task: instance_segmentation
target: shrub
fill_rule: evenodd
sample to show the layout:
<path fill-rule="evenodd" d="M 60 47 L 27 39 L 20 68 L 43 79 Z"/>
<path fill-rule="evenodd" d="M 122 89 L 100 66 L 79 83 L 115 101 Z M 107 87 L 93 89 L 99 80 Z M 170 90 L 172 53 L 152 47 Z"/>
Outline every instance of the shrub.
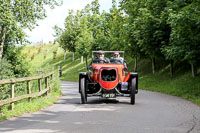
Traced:
<path fill-rule="evenodd" d="M 42 48 L 41 46 L 38 50 L 38 54 L 41 52 Z"/>
<path fill-rule="evenodd" d="M 0 80 L 14 77 L 14 71 L 12 70 L 12 66 L 4 57 L 0 63 Z"/>
<path fill-rule="evenodd" d="M 57 52 L 57 48 L 54 52 L 53 50 L 53 59 L 56 59 Z"/>
<path fill-rule="evenodd" d="M 31 60 L 34 60 L 35 56 L 34 53 L 31 57 Z"/>
<path fill-rule="evenodd" d="M 47 55 L 45 53 L 44 58 L 45 60 L 47 56 Z"/>
<path fill-rule="evenodd" d="M 23 54 L 22 53 L 23 47 L 18 47 L 14 45 L 10 45 L 6 48 L 5 52 L 4 57 L 9 63 L 10 65 L 11 63 L 10 70 L 12 70 L 13 71 L 16 78 L 18 77 L 22 77 L 29 76 L 30 74 L 29 67 L 30 69 L 28 62 L 24 59 L 26 59 L 26 56 Z"/>

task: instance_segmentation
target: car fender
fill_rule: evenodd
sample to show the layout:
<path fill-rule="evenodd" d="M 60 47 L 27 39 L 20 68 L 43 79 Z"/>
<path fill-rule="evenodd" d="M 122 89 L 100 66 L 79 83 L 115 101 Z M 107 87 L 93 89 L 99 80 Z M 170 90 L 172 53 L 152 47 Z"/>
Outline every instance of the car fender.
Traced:
<path fill-rule="evenodd" d="M 136 78 L 136 93 L 138 93 L 138 73 L 134 72 L 132 72 L 128 73 L 128 74 L 124 80 L 124 82 L 129 82 L 134 78 Z"/>

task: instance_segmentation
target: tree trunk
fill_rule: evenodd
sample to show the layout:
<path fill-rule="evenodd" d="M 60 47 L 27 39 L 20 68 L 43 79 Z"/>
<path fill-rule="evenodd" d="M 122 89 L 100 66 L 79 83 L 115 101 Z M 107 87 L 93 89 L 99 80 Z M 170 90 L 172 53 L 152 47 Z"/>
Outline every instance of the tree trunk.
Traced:
<path fill-rule="evenodd" d="M 5 25 L 4 25 L 1 27 L 2 29 L 0 36 L 0 62 L 1 62 L 3 55 L 3 49 L 6 35 L 6 32 L 7 30 Z"/>
<path fill-rule="evenodd" d="M 86 54 L 85 58 L 85 62 L 86 68 L 88 67 L 87 56 Z"/>
<path fill-rule="evenodd" d="M 66 60 L 66 50 L 64 50 L 64 60 Z"/>
<path fill-rule="evenodd" d="M 193 77 L 195 77 L 197 74 L 197 68 L 195 64 L 191 64 L 192 76 Z"/>
<path fill-rule="evenodd" d="M 135 62 L 134 67 L 134 71 L 137 72 L 137 57 L 135 57 Z"/>
<path fill-rule="evenodd" d="M 85 57 L 85 63 L 86 69 L 87 71 L 89 67 L 88 66 L 87 55 Z"/>
<path fill-rule="evenodd" d="M 152 58 L 152 73 L 155 74 L 155 58 Z"/>
<path fill-rule="evenodd" d="M 72 62 L 76 61 L 75 60 L 75 52 L 73 52 L 72 57 Z"/>
<path fill-rule="evenodd" d="M 173 77 L 174 71 L 174 65 L 173 67 L 174 63 L 173 60 L 170 60 L 170 71 L 171 77 Z"/>
<path fill-rule="evenodd" d="M 81 56 L 81 65 L 83 62 L 83 56 Z"/>

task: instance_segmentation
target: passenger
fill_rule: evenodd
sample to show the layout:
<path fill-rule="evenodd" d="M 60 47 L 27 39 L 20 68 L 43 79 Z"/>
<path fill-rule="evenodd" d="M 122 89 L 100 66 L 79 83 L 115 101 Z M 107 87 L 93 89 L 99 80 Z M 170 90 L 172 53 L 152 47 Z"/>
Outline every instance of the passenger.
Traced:
<path fill-rule="evenodd" d="M 110 63 L 110 60 L 108 58 L 104 57 L 104 52 L 103 51 L 99 51 L 97 54 L 97 57 L 93 59 L 92 60 L 92 61 L 88 67 L 87 69 L 91 71 L 93 71 L 92 68 L 92 64 L 95 63 L 93 64 L 98 63 L 99 64 Z"/>
<path fill-rule="evenodd" d="M 113 57 L 111 57 L 110 61 L 112 62 L 110 63 L 119 64 L 123 64 L 123 60 L 125 60 L 121 57 L 120 56 L 119 52 L 114 52 Z"/>
<path fill-rule="evenodd" d="M 119 52 L 114 52 L 113 57 L 111 57 L 110 62 L 116 64 L 124 64 L 125 69 L 127 70 L 126 60 L 125 60 L 121 57 L 120 56 Z"/>

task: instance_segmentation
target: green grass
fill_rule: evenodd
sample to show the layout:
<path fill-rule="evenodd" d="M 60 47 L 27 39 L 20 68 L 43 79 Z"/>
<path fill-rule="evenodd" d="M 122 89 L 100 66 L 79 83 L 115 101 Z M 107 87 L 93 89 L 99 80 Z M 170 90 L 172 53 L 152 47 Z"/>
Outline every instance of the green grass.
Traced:
<path fill-rule="evenodd" d="M 15 103 L 15 107 L 13 111 L 9 109 L 9 106 L 6 106 L 2 108 L 2 113 L 3 113 L 0 117 L 0 121 L 16 116 L 23 115 L 21 114 L 35 112 L 51 105 L 57 101 L 60 96 L 58 95 L 49 95 L 47 96 L 46 96 L 38 98 L 32 99 L 31 103 L 30 101 L 29 103 L 28 100 L 23 100 L 23 101 L 16 104 Z"/>
<path fill-rule="evenodd" d="M 52 64 L 57 68 L 59 68 L 60 65 L 62 68 L 62 75 L 61 80 L 72 81 L 78 81 L 79 73 L 79 72 L 83 72 L 86 71 L 85 62 L 81 63 L 80 57 L 76 58 L 75 62 L 72 62 L 72 54 L 70 53 L 68 53 L 66 57 L 66 60 L 63 59 L 63 55 L 59 55 L 56 59 L 51 61 L 51 65 Z M 48 64 L 50 61 L 49 59 L 49 62 L 45 63 L 44 66 Z M 91 61 L 90 59 L 89 61 Z"/>
<path fill-rule="evenodd" d="M 45 95 L 41 97 L 33 98 L 29 103 L 27 99 L 22 100 L 15 103 L 14 110 L 10 110 L 10 105 L 4 105 L 1 109 L 0 121 L 6 119 L 10 118 L 14 116 L 18 116 L 23 114 L 26 113 L 35 112 L 39 110 L 49 106 L 56 102 L 62 94 L 60 87 L 60 80 L 58 76 L 58 74 L 55 74 L 53 80 L 54 81 L 53 86 L 50 93 L 46 96 Z M 33 87 L 32 89 L 34 89 Z"/>
<path fill-rule="evenodd" d="M 191 72 L 190 67 L 187 63 L 183 62 L 176 63 L 174 75 L 172 78 L 169 72 L 169 65 L 161 60 L 157 60 L 159 64 L 159 66 L 157 63 L 157 70 L 155 74 L 152 74 L 151 69 L 151 61 L 148 59 L 143 59 L 138 62 L 139 85 L 140 90 L 141 89 L 159 92 L 172 95 L 181 97 L 190 101 L 200 106 L 200 76 L 193 78 Z M 131 72 L 134 69 L 130 66 L 133 66 L 134 64 L 132 59 L 127 59 L 129 60 L 129 64 L 128 65 L 130 69 Z M 197 71 L 200 72 L 200 70 Z"/>
<path fill-rule="evenodd" d="M 193 78 L 192 78 L 190 73 L 189 73 L 184 74 L 184 75 L 173 78 L 171 78 L 165 75 L 158 74 L 152 75 L 154 74 L 147 74 L 139 78 L 139 88 L 147 90 L 155 91 L 164 93 L 172 95 L 181 97 L 191 101 L 199 105 L 200 105 L 200 79 L 199 77 Z"/>

